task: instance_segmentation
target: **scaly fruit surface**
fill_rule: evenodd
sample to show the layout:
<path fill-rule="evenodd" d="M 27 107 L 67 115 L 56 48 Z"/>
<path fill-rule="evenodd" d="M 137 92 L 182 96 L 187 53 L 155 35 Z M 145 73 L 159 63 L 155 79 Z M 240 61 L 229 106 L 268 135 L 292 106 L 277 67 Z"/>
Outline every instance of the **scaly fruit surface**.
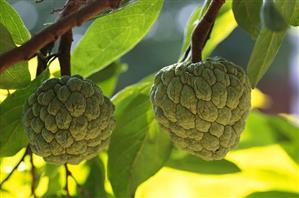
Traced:
<path fill-rule="evenodd" d="M 77 164 L 83 160 L 92 158 L 97 155 L 102 148 L 106 147 L 109 142 L 112 131 L 115 125 L 115 121 L 112 115 L 114 110 L 114 106 L 108 98 L 104 96 L 102 92 L 91 80 L 85 79 L 78 75 L 76 76 L 64 76 L 60 78 L 53 78 L 46 81 L 29 97 L 24 107 L 23 123 L 28 137 L 31 149 L 34 153 L 43 157 L 48 163 L 62 164 L 66 163 Z"/>
<path fill-rule="evenodd" d="M 168 66 L 160 70 L 156 75 L 154 83 L 151 90 L 151 100 L 156 118 L 160 125 L 168 131 L 174 143 L 181 148 L 206 160 L 219 160 L 224 158 L 227 153 L 239 143 L 240 135 L 244 128 L 246 118 L 251 106 L 251 89 L 248 77 L 242 68 L 229 61 L 218 57 L 197 63 L 180 63 Z"/>

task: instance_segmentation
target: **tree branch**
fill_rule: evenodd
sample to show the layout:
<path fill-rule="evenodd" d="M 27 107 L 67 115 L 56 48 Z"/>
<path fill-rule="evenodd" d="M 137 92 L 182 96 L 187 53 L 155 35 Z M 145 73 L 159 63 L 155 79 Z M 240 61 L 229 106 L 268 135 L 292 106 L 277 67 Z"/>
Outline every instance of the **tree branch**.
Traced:
<path fill-rule="evenodd" d="M 119 5 L 121 0 L 96 0 L 78 11 L 63 18 L 45 29 L 38 34 L 33 37 L 28 41 L 21 46 L 13 49 L 1 55 L 0 56 L 0 73 L 11 66 L 23 60 L 28 60 L 34 56 L 35 56 L 38 51 L 45 46 L 50 43 L 56 40 L 61 36 L 76 26 L 80 26 L 83 23 L 99 13 L 106 10 L 110 8 L 117 8 Z"/>
<path fill-rule="evenodd" d="M 210 31 L 217 16 L 218 12 L 222 6 L 225 2 L 225 0 L 212 0 L 212 1 L 206 13 L 198 24 L 194 30 L 192 34 L 191 53 L 193 63 L 200 62 L 202 59 L 202 51 L 205 44 Z"/>

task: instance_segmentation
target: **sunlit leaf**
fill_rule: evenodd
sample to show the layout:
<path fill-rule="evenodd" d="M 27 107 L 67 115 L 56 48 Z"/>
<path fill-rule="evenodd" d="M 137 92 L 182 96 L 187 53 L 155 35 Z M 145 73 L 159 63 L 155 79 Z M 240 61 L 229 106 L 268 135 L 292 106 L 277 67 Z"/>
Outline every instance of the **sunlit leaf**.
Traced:
<path fill-rule="evenodd" d="M 161 168 L 166 160 L 167 160 L 171 150 L 171 144 L 168 135 L 160 129 L 157 123 L 154 119 L 152 108 L 149 99 L 149 92 L 152 82 L 144 82 L 126 88 L 116 95 L 113 99 L 113 103 L 117 106 L 115 114 L 117 122 L 116 128 L 113 132 L 109 149 L 108 171 L 110 180 L 113 188 L 114 194 L 118 197 L 132 197 L 134 194 L 139 184 L 140 184 L 153 175 Z"/>
<path fill-rule="evenodd" d="M 23 106 L 26 100 L 31 94 L 44 80 L 48 78 L 49 74 L 48 69 L 37 78 L 29 84 L 26 88 L 17 90 L 12 94 L 7 97 L 0 105 L 0 127 L 1 125 L 0 132 L 0 156 L 8 156 L 13 155 L 20 150 L 20 149 L 28 144 L 28 142 L 22 123 L 21 119 L 22 121 Z"/>
<path fill-rule="evenodd" d="M 251 147 L 264 146 L 272 144 L 280 144 L 295 162 L 299 163 L 299 157 L 297 153 L 299 149 L 299 127 L 282 117 L 278 116 L 271 116 L 260 113 L 256 111 L 252 111 L 249 116 L 246 122 L 246 127 L 244 131 L 241 136 L 241 141 L 238 147 L 238 149 L 250 148 Z"/>
<path fill-rule="evenodd" d="M 4 0 L 0 0 L 0 23 L 2 23 L 8 30 L 12 36 L 13 39 L 15 43 L 19 45 L 23 43 L 29 39 L 30 38 L 30 34 L 28 30 L 25 26 L 21 18 L 18 14 L 16 10 Z"/>
<path fill-rule="evenodd" d="M 237 165 L 231 162 L 226 160 L 208 161 L 203 160 L 196 156 L 187 153 L 180 150 L 173 150 L 171 155 L 170 158 L 166 164 L 166 166 L 177 169 L 182 170 L 188 171 L 196 173 L 207 174 L 220 174 L 235 173 L 240 171 L 240 170 Z"/>
<path fill-rule="evenodd" d="M 88 167 L 90 168 L 90 171 L 85 182 L 84 183 L 82 187 L 87 190 L 83 191 L 81 190 L 81 192 L 82 196 L 86 196 L 87 197 L 92 195 L 93 197 L 97 197 L 106 198 L 107 196 L 105 190 L 104 184 L 105 178 L 105 174 L 104 165 L 100 158 L 95 158 L 86 162 Z M 80 192 L 80 189 L 78 189 L 79 190 Z"/>
<path fill-rule="evenodd" d="M 129 50 L 133 48 L 145 35 L 158 17 L 163 4 L 163 0 L 138 0 L 119 10 L 112 13 L 96 19 L 92 25 L 89 28 L 75 50 L 72 57 L 72 70 L 75 74 L 79 74 L 84 76 L 88 76 L 113 62 Z"/>
<path fill-rule="evenodd" d="M 48 186 L 47 191 L 43 196 L 43 197 L 48 198 L 55 197 L 59 195 L 60 194 L 62 194 L 63 188 L 64 187 L 60 180 L 61 175 L 60 170 L 59 171 L 60 166 L 52 164 L 46 164 L 43 176 L 48 178 Z"/>
<path fill-rule="evenodd" d="M 272 190 L 274 191 L 257 192 L 252 193 L 245 197 L 248 198 L 271 198 L 269 197 L 276 198 L 299 198 L 299 194 L 294 192 L 290 192 L 282 191 Z"/>
<path fill-rule="evenodd" d="M 30 74 L 28 68 L 28 63 L 24 61 L 21 62 L 16 64 L 12 66 L 7 69 L 2 73 L 0 73 L 0 89 L 14 89 L 26 87 L 30 81 Z M 15 47 L 15 45 L 9 32 L 5 26 L 0 22 L 0 54 L 1 54 Z M 0 15 L 0 20 L 1 18 L 1 13 Z"/>
<path fill-rule="evenodd" d="M 220 42 L 222 42 L 225 38 L 229 36 L 232 31 L 234 30 L 237 25 L 234 19 L 234 17 L 231 8 L 231 2 L 229 1 L 228 0 L 220 10 L 214 25 L 210 36 L 204 48 L 202 56 L 205 58 L 212 53 L 212 52 Z M 186 29 L 184 42 L 181 51 L 181 59 L 189 46 L 191 41 L 191 37 L 193 30 L 199 22 L 201 17 L 200 15 L 201 13 L 201 8 L 200 6 L 193 14 L 190 18 L 187 25 Z"/>
<path fill-rule="evenodd" d="M 242 149 L 247 148 L 258 146 L 265 146 L 270 144 L 274 144 L 276 142 L 275 139 L 274 135 L 272 132 L 272 128 L 269 126 L 267 117 L 257 111 L 251 111 L 246 121 L 246 125 L 245 129 L 242 133 L 241 136 L 241 140 L 238 149 Z"/>
<path fill-rule="evenodd" d="M 169 197 L 186 197 L 195 198 L 199 197 L 210 198 L 220 198 L 225 197 L 240 198 L 257 191 L 266 191 L 272 189 L 278 189 L 282 191 L 298 192 L 298 168 L 279 145 L 272 145 L 274 146 L 257 147 L 229 152 L 226 159 L 236 164 L 241 170 L 240 172 L 236 173 L 221 175 L 215 174 L 206 174 L 194 173 L 166 167 L 163 168 L 155 175 L 142 184 L 138 189 L 135 197 L 142 198 Z M 271 196 L 267 198 L 280 198 Z"/>
<path fill-rule="evenodd" d="M 290 25 L 297 26 L 299 26 L 299 1 L 296 1 L 295 9 L 292 16 L 290 23 Z"/>
<path fill-rule="evenodd" d="M 277 140 L 280 144 L 286 151 L 293 160 L 299 164 L 299 157 L 298 153 L 299 147 L 299 127 L 290 121 L 285 119 L 285 118 L 278 116 L 271 116 L 268 118 L 268 122 Z"/>

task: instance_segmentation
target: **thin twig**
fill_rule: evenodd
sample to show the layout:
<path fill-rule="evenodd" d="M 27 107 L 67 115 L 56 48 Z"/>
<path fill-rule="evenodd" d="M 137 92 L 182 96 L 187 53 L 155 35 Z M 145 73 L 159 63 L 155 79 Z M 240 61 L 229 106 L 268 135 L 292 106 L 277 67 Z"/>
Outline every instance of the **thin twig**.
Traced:
<path fill-rule="evenodd" d="M 2 72 L 11 66 L 23 60 L 28 60 L 34 56 L 35 56 L 38 51 L 39 50 L 49 43 L 56 40 L 71 29 L 76 26 L 80 26 L 81 24 L 95 16 L 99 13 L 108 9 L 113 9 L 118 7 L 120 3 L 120 0 L 98 0 L 93 2 L 76 12 L 67 16 L 53 24 L 48 27 L 33 37 L 28 41 L 21 46 L 13 49 L 1 55 L 0 56 L 0 73 Z"/>
<path fill-rule="evenodd" d="M 31 169 L 31 175 L 32 179 L 31 186 L 31 193 L 32 197 L 36 198 L 37 197 L 35 193 L 36 182 L 36 178 L 35 167 L 33 160 L 33 154 L 31 150 L 29 152 L 30 157 Z"/>
<path fill-rule="evenodd" d="M 1 181 L 0 185 L 0 189 L 1 189 L 3 185 L 13 174 L 17 169 L 22 162 L 23 162 L 25 157 L 28 155 L 30 149 L 29 146 L 28 146 L 25 151 L 25 152 L 21 158 L 15 166 L 7 176 Z"/>
<path fill-rule="evenodd" d="M 207 11 L 203 17 L 194 30 L 192 34 L 191 54 L 192 60 L 193 63 L 202 61 L 202 51 L 205 44 L 210 31 L 217 16 L 218 12 L 222 6 L 225 2 L 225 0 L 212 0 L 211 4 L 209 6 Z"/>
<path fill-rule="evenodd" d="M 64 164 L 65 170 L 65 179 L 66 181 L 65 186 L 65 190 L 67 194 L 66 197 L 68 198 L 72 197 L 70 196 L 69 187 L 68 178 L 71 174 L 68 168 L 67 164 Z"/>

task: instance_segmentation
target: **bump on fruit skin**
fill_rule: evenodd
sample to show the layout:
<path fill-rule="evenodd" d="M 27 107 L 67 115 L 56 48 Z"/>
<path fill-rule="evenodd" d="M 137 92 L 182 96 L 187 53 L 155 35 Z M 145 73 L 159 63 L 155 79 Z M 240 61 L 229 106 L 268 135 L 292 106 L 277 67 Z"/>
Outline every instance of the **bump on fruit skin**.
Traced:
<path fill-rule="evenodd" d="M 66 163 L 77 164 L 83 160 L 89 159 L 97 155 L 98 152 L 109 144 L 110 136 L 115 125 L 115 121 L 113 117 L 114 106 L 108 98 L 104 96 L 101 90 L 90 80 L 81 78 L 83 77 L 76 75 L 74 76 L 64 76 L 60 78 L 53 78 L 46 81 L 30 96 L 25 104 L 24 109 L 23 123 L 28 137 L 31 149 L 34 153 L 43 157 L 48 163 L 62 164 Z"/>
<path fill-rule="evenodd" d="M 240 135 L 244 128 L 246 118 L 251 106 L 251 89 L 248 77 L 242 68 L 222 58 L 215 57 L 198 63 L 180 63 L 168 66 L 160 70 L 156 75 L 154 83 L 151 90 L 151 99 L 156 119 L 162 127 L 168 131 L 173 142 L 181 148 L 206 160 L 219 160 L 224 158 L 227 153 L 239 143 Z"/>

